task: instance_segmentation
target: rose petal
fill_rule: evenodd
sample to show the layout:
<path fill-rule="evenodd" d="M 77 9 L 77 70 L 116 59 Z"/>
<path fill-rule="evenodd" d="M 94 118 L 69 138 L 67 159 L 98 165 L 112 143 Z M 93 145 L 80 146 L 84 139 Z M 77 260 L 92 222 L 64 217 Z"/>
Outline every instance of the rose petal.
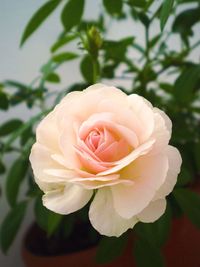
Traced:
<path fill-rule="evenodd" d="M 65 214 L 66 215 L 76 211 L 80 209 L 86 205 L 92 196 L 93 192 L 92 190 L 86 190 L 81 187 L 81 186 L 70 184 L 68 184 L 63 188 L 53 191 L 46 192 L 44 196 L 43 197 L 43 205 L 54 212 L 61 214 Z"/>
<path fill-rule="evenodd" d="M 67 115 L 71 115 L 78 118 L 82 122 L 86 120 L 88 117 L 96 112 L 98 105 L 103 100 L 108 98 L 113 99 L 113 98 L 120 101 L 126 101 L 126 94 L 125 94 L 120 90 L 113 87 L 108 86 L 100 84 L 96 84 L 89 87 L 82 92 L 77 92 L 69 93 L 62 101 L 58 106 L 58 114 L 59 120 L 61 120 Z"/>
<path fill-rule="evenodd" d="M 166 113 L 161 110 L 157 108 L 153 108 L 154 112 L 160 114 L 165 122 L 165 125 L 167 129 L 169 132 L 169 133 L 171 137 L 172 127 L 172 123 L 170 119 L 167 115 Z"/>
<path fill-rule="evenodd" d="M 99 189 L 90 207 L 89 213 L 89 217 L 90 221 L 93 226 L 100 234 L 108 236 L 114 236 L 118 237 L 122 234 L 128 229 L 133 227 L 137 222 L 137 220 L 134 216 L 133 218 L 127 220 L 118 215 L 116 211 L 114 210 L 112 196 L 110 191 L 109 188 Z"/>
<path fill-rule="evenodd" d="M 138 220 L 146 223 L 150 223 L 155 221 L 161 217 L 164 213 L 166 209 L 166 199 L 158 199 L 158 200 L 150 202 L 150 204 L 143 210 L 137 216 Z"/>
<path fill-rule="evenodd" d="M 143 127 L 142 128 L 142 133 L 141 131 L 138 137 L 141 143 L 145 142 L 149 138 L 153 131 L 154 127 L 154 115 L 153 111 L 144 99 L 144 98 L 135 94 L 132 94 L 127 97 L 129 102 L 129 106 L 133 112 L 139 119 Z"/>
<path fill-rule="evenodd" d="M 45 173 L 49 175 L 58 177 L 62 180 L 60 181 L 74 182 L 79 181 L 84 183 L 86 181 L 111 181 L 115 180 L 119 178 L 119 174 L 116 174 L 104 176 L 98 176 L 94 175 L 89 177 L 82 177 L 78 176 L 78 174 L 74 171 L 72 171 L 64 169 L 45 169 L 44 172 Z M 54 182 L 54 178 L 53 177 L 52 182 Z M 50 183 L 50 180 L 49 181 Z"/>
<path fill-rule="evenodd" d="M 127 156 L 122 159 L 118 161 L 115 161 L 114 164 L 117 165 L 107 170 L 101 172 L 96 175 L 107 175 L 116 172 L 120 170 L 131 163 L 132 162 L 140 156 L 147 154 L 151 149 L 153 144 L 156 141 L 152 140 L 149 140 L 149 141 L 140 146 L 136 149 L 134 150 Z"/>
<path fill-rule="evenodd" d="M 110 145 L 104 150 L 98 153 L 96 151 L 95 153 L 98 157 L 99 158 L 103 161 L 107 162 L 111 162 L 116 161 L 124 157 L 128 154 L 129 154 L 130 148 L 127 144 L 127 142 L 123 139 L 118 142 L 114 142 Z"/>
<path fill-rule="evenodd" d="M 52 158 L 61 165 L 67 168 L 68 168 L 68 165 L 65 159 L 62 155 L 56 154 L 51 155 Z M 80 169 L 76 168 L 72 168 L 74 169 L 70 169 L 76 172 L 79 176 L 84 177 L 91 177 L 95 176 L 95 174 L 88 172 L 85 170 Z"/>
<path fill-rule="evenodd" d="M 58 169 L 63 167 L 60 165 L 51 158 L 51 155 L 52 151 L 46 147 L 38 143 L 35 143 L 32 147 L 30 156 L 30 160 L 32 167 L 33 171 L 36 181 L 42 190 L 45 191 L 49 189 L 49 185 L 48 184 L 50 180 L 52 184 L 52 179 L 55 179 L 55 183 L 60 182 L 60 178 L 56 179 L 56 178 L 51 176 L 51 175 L 45 173 L 43 169 L 54 168 Z"/>
<path fill-rule="evenodd" d="M 76 173 L 74 171 L 65 169 L 55 169 L 51 168 L 49 169 L 45 169 L 42 171 L 46 174 L 51 176 L 51 179 L 48 179 L 48 182 L 54 182 L 60 180 L 58 181 L 64 182 L 68 182 L 75 177 L 76 177 Z"/>
<path fill-rule="evenodd" d="M 59 142 L 58 144 L 59 136 L 59 132 L 57 128 L 56 119 L 56 110 L 54 110 L 48 114 L 39 124 L 36 129 L 36 138 L 39 143 L 55 151 L 59 151 Z"/>
<path fill-rule="evenodd" d="M 156 140 L 154 144 L 151 152 L 149 153 L 152 154 L 160 153 L 160 151 L 162 151 L 167 147 L 171 136 L 170 132 L 167 127 L 165 121 L 165 120 L 162 115 L 161 117 L 160 111 L 159 113 L 156 112 L 154 113 L 155 127 L 151 136 L 151 138 L 153 138 Z"/>
<path fill-rule="evenodd" d="M 124 126 L 125 127 L 131 131 L 135 133 L 136 137 L 139 137 L 141 132 L 142 132 L 143 127 L 144 127 L 139 119 L 136 114 L 135 115 L 129 107 L 129 105 L 127 99 L 125 100 L 127 101 L 122 101 L 118 102 L 114 97 L 111 98 L 102 100 L 98 105 L 98 112 L 109 112 L 113 114 L 115 116 L 114 117 L 113 121 L 118 125 Z"/>
<path fill-rule="evenodd" d="M 130 218 L 135 215 L 142 211 L 152 200 L 155 194 L 156 190 L 158 190 L 164 181 L 166 177 L 168 169 L 168 161 L 167 156 L 163 154 L 159 154 L 151 157 L 147 155 L 139 158 L 127 167 L 120 173 L 122 178 L 128 179 L 132 179 L 135 183 L 131 186 L 121 185 L 117 185 L 112 187 L 112 191 L 115 209 L 122 217 L 126 218 Z"/>
<path fill-rule="evenodd" d="M 79 137 L 83 140 L 84 140 L 91 130 L 97 128 L 105 128 L 109 131 L 110 130 L 121 138 L 124 138 L 132 147 L 136 148 L 138 145 L 138 139 L 135 133 L 130 129 L 120 124 L 115 122 L 114 114 L 107 112 L 108 113 L 104 112 L 100 113 L 97 113 L 90 116 L 87 120 L 83 122 L 79 129 Z"/>
<path fill-rule="evenodd" d="M 69 165 L 66 160 L 62 154 L 52 154 L 51 157 L 52 159 L 61 165 L 67 168 L 68 170 L 68 165 Z"/>
<path fill-rule="evenodd" d="M 103 162 L 98 161 L 91 156 L 91 155 L 86 152 L 76 148 L 76 147 L 74 148 L 76 152 L 79 157 L 79 161 L 81 162 L 82 166 L 82 168 L 86 169 L 89 172 L 95 173 L 99 173 L 108 169 L 108 167 L 103 164 Z"/>
<path fill-rule="evenodd" d="M 103 181 L 94 180 L 92 181 L 81 179 L 78 182 L 78 178 L 76 181 L 77 184 L 81 185 L 86 189 L 97 189 L 105 187 L 117 185 L 119 184 L 130 185 L 130 186 L 134 184 L 134 181 L 133 181 L 126 179 L 116 179 L 105 181 L 107 180 Z"/>
<path fill-rule="evenodd" d="M 97 113 L 93 114 L 83 122 L 79 129 L 79 130 L 78 134 L 80 139 L 85 140 L 87 136 L 90 132 L 92 130 L 99 127 L 104 126 L 103 122 L 112 122 L 113 120 L 113 114 L 111 113 L 101 112 L 103 113 Z"/>
<path fill-rule="evenodd" d="M 178 174 L 179 174 L 182 161 L 181 156 L 179 152 L 176 148 L 172 146 L 168 146 L 166 150 L 166 152 L 168 159 L 168 163 L 169 167 L 165 181 L 156 193 L 155 197 L 154 198 L 155 200 L 161 198 L 163 198 L 170 193 L 171 193 L 177 181 Z"/>
<path fill-rule="evenodd" d="M 69 116 L 66 120 L 65 122 L 65 126 L 62 129 L 59 142 L 60 150 L 62 153 L 68 166 L 68 168 L 80 168 L 81 166 L 81 165 L 77 156 L 77 154 L 75 150 L 74 149 L 74 145 L 78 144 L 77 143 L 77 138 L 75 126 L 75 118 Z"/>

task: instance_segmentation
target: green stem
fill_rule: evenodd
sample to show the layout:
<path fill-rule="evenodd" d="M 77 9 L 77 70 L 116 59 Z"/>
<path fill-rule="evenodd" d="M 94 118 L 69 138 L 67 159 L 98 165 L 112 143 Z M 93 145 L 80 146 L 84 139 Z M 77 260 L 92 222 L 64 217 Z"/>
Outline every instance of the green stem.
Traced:
<path fill-rule="evenodd" d="M 194 50 L 196 47 L 200 45 L 200 40 L 199 40 L 189 48 L 191 49 L 189 50 Z"/>
<path fill-rule="evenodd" d="M 99 77 L 97 76 L 99 76 L 98 63 L 97 59 L 93 57 L 92 56 L 93 70 L 93 84 L 95 84 L 98 80 Z"/>
<path fill-rule="evenodd" d="M 43 116 L 47 114 L 50 110 L 46 110 L 46 111 L 40 113 L 33 117 L 27 122 L 24 124 L 19 128 L 9 137 L 4 145 L 3 150 L 2 148 L 1 154 L 3 154 L 17 138 L 28 128 L 32 125 L 33 125 Z"/>
<path fill-rule="evenodd" d="M 145 27 L 145 36 L 146 48 L 146 52 L 147 64 L 148 64 L 150 59 L 149 56 L 149 28 L 147 27 Z"/>

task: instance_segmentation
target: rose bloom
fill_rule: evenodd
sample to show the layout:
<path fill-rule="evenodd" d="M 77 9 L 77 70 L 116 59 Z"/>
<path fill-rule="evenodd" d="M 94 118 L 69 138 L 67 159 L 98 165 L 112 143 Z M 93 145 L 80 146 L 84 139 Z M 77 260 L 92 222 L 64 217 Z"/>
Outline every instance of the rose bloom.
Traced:
<path fill-rule="evenodd" d="M 172 123 L 164 112 L 154 107 L 144 98 L 135 94 L 127 95 L 117 88 L 99 84 L 95 84 L 83 91 L 69 93 L 40 123 L 36 131 L 36 142 L 32 148 L 30 158 L 36 182 L 44 193 L 43 198 L 43 205 L 53 211 L 60 214 L 69 214 L 82 208 L 94 197 L 91 203 L 89 211 L 89 218 L 92 225 L 99 233 L 109 236 L 119 236 L 138 222 L 152 222 L 158 219 L 164 212 L 166 208 L 166 197 L 173 189 L 177 180 L 177 176 L 180 170 L 181 160 L 180 154 L 176 148 L 168 144 L 171 136 Z"/>

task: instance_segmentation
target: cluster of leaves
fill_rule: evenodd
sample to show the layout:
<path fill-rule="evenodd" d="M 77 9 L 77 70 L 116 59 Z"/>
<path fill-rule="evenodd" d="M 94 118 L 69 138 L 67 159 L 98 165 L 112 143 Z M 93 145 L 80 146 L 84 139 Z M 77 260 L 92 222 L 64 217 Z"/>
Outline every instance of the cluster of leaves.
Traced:
<path fill-rule="evenodd" d="M 0 238 L 1 247 L 5 253 L 12 243 L 22 221 L 24 217 L 27 205 L 33 200 L 35 201 L 35 214 L 38 225 L 47 232 L 47 237 L 55 234 L 66 225 L 66 219 L 45 209 L 41 204 L 41 192 L 33 182 L 32 175 L 28 162 L 28 158 L 34 139 L 34 125 L 53 107 L 47 108 L 46 101 L 50 96 L 54 98 L 54 106 L 67 92 L 84 89 L 88 85 L 103 79 L 120 79 L 130 81 L 130 88 L 120 88 L 127 93 L 137 93 L 147 98 L 154 105 L 164 110 L 171 118 L 175 126 L 173 130 L 172 142 L 181 152 L 183 159 L 183 167 L 173 194 L 169 196 L 167 212 L 156 222 L 152 224 L 138 224 L 135 229 L 137 239 L 134 249 L 134 253 L 138 266 L 163 266 L 164 262 L 160 249 L 165 243 L 169 235 L 172 216 L 175 212 L 175 207 L 179 207 L 178 210 L 186 214 L 196 226 L 200 228 L 200 197 L 187 189 L 193 183 L 200 172 L 200 134 L 199 130 L 200 98 L 200 63 L 190 59 L 190 55 L 200 44 L 200 40 L 193 42 L 193 31 L 200 21 L 200 0 L 165 0 L 161 1 L 145 0 L 102 0 L 103 12 L 96 20 L 88 21 L 83 17 L 86 0 L 49 0 L 34 14 L 26 27 L 21 40 L 21 47 L 55 10 L 58 6 L 62 6 L 60 17 L 63 29 L 51 47 L 51 57 L 42 67 L 39 75 L 29 86 L 15 81 L 6 81 L 0 84 L 0 108 L 5 111 L 17 105 L 26 104 L 28 108 L 38 107 L 40 110 L 37 115 L 25 122 L 17 118 L 9 121 L 0 126 L 1 147 L 0 164 L 0 173 L 6 172 L 3 160 L 4 155 L 11 152 L 17 153 L 16 160 L 8 171 L 7 175 L 5 193 L 11 209 L 1 225 Z M 144 26 L 145 44 L 141 45 L 135 36 L 128 36 L 119 40 L 111 40 L 106 37 L 109 30 L 108 20 L 125 21 L 129 19 Z M 62 90 L 51 92 L 47 89 L 50 82 L 60 84 L 59 67 L 67 64 L 73 60 L 79 60 L 82 81 Z M 127 239 L 126 234 L 119 238 L 102 238 L 96 260 L 101 263 L 111 261 L 120 254 L 125 246 Z M 178 36 L 181 48 L 177 51 L 170 47 L 169 41 L 174 35 Z M 18 197 L 21 186 L 28 180 L 28 189 L 21 202 Z M 160 28 L 155 36 L 150 36 L 150 30 L 155 21 L 160 21 Z M 77 51 L 69 51 L 68 45 L 71 41 L 79 45 Z M 136 50 L 139 55 L 138 60 L 131 56 Z M 171 28 L 167 31 L 165 30 L 167 26 Z M 72 224 L 66 226 L 72 229 Z M 170 15 L 171 22 L 167 21 Z"/>

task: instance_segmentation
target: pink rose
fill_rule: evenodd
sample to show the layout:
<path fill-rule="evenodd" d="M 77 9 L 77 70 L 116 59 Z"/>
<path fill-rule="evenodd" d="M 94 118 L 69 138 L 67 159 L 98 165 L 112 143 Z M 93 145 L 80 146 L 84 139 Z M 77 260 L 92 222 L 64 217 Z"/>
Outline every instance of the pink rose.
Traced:
<path fill-rule="evenodd" d="M 177 180 L 177 176 L 180 170 L 181 158 L 177 149 L 168 145 L 171 134 L 171 122 L 165 113 L 154 107 L 144 98 L 134 94 L 128 96 L 116 88 L 100 84 L 96 84 L 81 92 L 69 93 L 40 123 L 36 132 L 37 141 L 32 148 L 30 158 L 36 182 L 44 192 L 43 203 L 48 209 L 61 214 L 69 214 L 78 210 L 87 204 L 94 194 L 94 198 L 90 206 L 89 218 L 94 228 L 102 234 L 109 236 L 119 236 L 128 229 L 133 227 L 138 221 L 147 222 L 152 222 L 156 220 L 164 213 L 166 206 L 166 197 L 172 190 Z"/>

